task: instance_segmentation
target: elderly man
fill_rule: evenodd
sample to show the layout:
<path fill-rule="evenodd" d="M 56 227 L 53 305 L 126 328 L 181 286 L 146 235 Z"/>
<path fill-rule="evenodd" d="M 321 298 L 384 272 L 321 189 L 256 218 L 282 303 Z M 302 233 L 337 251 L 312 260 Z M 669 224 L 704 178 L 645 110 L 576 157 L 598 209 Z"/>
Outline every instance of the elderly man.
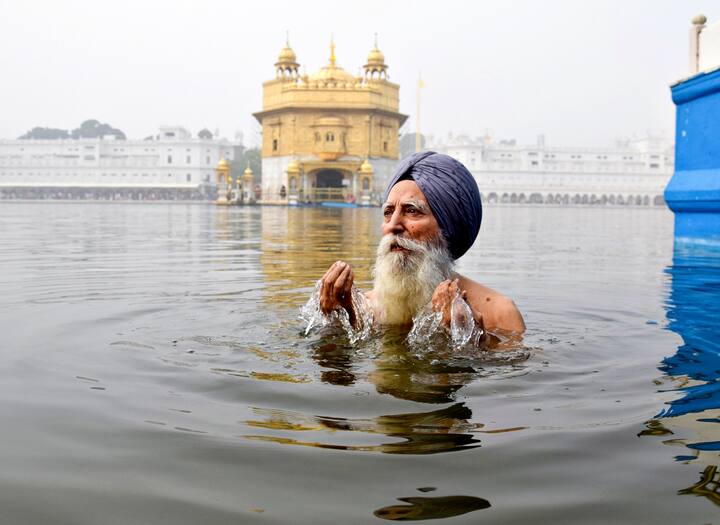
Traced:
<path fill-rule="evenodd" d="M 521 333 L 525 328 L 523 319 L 513 301 L 501 294 L 454 271 L 454 264 L 473 244 L 480 228 L 482 213 L 480 194 L 474 178 L 462 164 L 449 156 L 432 152 L 423 152 L 412 155 L 402 162 L 388 185 L 383 210 L 382 238 L 378 246 L 374 274 L 374 288 L 365 295 L 378 323 L 392 325 L 410 325 L 414 317 L 430 302 L 434 311 L 443 312 L 443 324 L 449 326 L 452 301 L 459 295 L 469 305 L 477 325 L 485 330 Z M 336 261 L 323 276 L 320 294 L 320 310 L 326 314 L 340 308 L 345 308 L 354 326 L 356 319 L 351 294 L 354 276 L 351 266 L 342 261 Z"/>

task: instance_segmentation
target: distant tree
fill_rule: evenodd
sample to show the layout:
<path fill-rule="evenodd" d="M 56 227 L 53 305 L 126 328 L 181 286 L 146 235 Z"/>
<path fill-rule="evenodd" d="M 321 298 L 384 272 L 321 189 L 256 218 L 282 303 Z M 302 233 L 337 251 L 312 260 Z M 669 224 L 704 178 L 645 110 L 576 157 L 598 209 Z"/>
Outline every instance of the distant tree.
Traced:
<path fill-rule="evenodd" d="M 400 153 L 400 157 L 403 158 L 410 155 L 416 151 L 416 133 L 406 133 L 400 137 L 399 145 Z M 421 133 L 420 138 L 420 142 L 421 150 L 424 150 L 426 145 L 426 141 L 425 137 Z"/>
<path fill-rule="evenodd" d="M 53 140 L 70 138 L 70 133 L 66 130 L 55 128 L 34 127 L 34 128 L 18 138 L 22 140 L 28 139 L 45 140 Z"/>
<path fill-rule="evenodd" d="M 248 165 L 252 169 L 255 182 L 258 183 L 262 181 L 262 171 L 261 154 L 259 148 L 253 148 L 247 149 L 242 146 L 238 146 L 234 152 L 234 159 L 230 164 L 232 173 L 234 178 L 241 177 Z"/>
<path fill-rule="evenodd" d="M 99 121 L 93 119 L 84 121 L 78 128 L 71 131 L 71 137 L 75 139 L 84 138 L 99 138 L 105 136 L 113 135 L 116 139 L 125 140 L 126 136 L 121 130 L 114 128 L 108 124 L 99 122 Z"/>
<path fill-rule="evenodd" d="M 120 140 L 125 140 L 126 136 L 121 130 L 114 128 L 107 124 L 103 124 L 96 120 L 92 119 L 84 122 L 77 128 L 70 132 L 64 129 L 36 127 L 24 134 L 18 139 L 49 139 L 53 140 L 58 139 L 66 139 L 70 138 L 74 139 L 85 138 L 99 138 L 103 136 L 113 135 Z"/>

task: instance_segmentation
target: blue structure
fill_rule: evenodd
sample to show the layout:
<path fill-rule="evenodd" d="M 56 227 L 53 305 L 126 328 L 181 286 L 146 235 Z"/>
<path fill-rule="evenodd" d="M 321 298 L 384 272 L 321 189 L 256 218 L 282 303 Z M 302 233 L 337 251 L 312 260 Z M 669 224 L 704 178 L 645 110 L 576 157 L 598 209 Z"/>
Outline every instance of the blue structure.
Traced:
<path fill-rule="evenodd" d="M 694 243 L 679 243 L 675 246 L 672 265 L 665 270 L 671 279 L 671 289 L 666 302 L 668 329 L 678 334 L 683 340 L 676 353 L 663 359 L 660 369 L 668 376 L 692 379 L 691 385 L 680 387 L 681 397 L 670 402 L 657 417 L 670 417 L 693 413 L 700 414 L 709 410 L 710 416 L 698 415 L 698 422 L 716 423 L 720 422 L 717 418 L 720 407 L 720 303 L 717 296 L 720 291 L 720 247 L 699 245 Z M 720 441 L 718 441 L 716 450 L 720 450 Z"/>
<path fill-rule="evenodd" d="M 677 107 L 676 120 L 675 171 L 665 190 L 664 197 L 669 207 L 675 214 L 675 239 L 697 239 L 720 242 L 720 68 L 711 72 L 698 74 L 672 87 L 672 98 Z"/>

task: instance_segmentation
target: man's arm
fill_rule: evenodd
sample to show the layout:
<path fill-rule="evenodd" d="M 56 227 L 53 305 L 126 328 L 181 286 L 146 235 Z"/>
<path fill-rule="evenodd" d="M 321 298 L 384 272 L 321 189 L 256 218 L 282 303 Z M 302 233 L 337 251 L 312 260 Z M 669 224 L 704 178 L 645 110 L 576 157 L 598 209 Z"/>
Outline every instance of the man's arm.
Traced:
<path fill-rule="evenodd" d="M 473 311 L 482 315 L 486 327 L 489 331 L 500 330 L 519 334 L 525 332 L 525 323 L 519 310 L 511 299 L 492 289 L 463 276 L 458 276 L 459 287 L 466 292 L 466 300 Z"/>
<path fill-rule="evenodd" d="M 450 326 L 450 311 L 452 303 L 458 292 L 470 307 L 477 326 L 484 330 L 494 331 L 498 330 L 520 334 L 526 329 L 522 316 L 512 300 L 491 289 L 462 276 L 458 276 L 456 279 L 444 281 L 438 285 L 433 295 L 432 302 L 433 310 L 443 312 L 443 325 Z"/>

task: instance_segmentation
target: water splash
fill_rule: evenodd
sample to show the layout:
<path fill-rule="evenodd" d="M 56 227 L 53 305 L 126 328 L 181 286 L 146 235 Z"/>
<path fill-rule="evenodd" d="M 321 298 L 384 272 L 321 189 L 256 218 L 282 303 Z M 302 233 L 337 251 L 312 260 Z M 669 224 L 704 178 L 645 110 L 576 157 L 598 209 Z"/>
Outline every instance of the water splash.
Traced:
<path fill-rule="evenodd" d="M 445 328 L 442 323 L 442 312 L 435 312 L 429 304 L 417 315 L 413 318 L 413 325 L 406 338 L 407 343 L 414 347 L 432 346 L 436 343 L 440 346 L 450 347 L 456 351 L 467 349 L 476 350 L 482 344 L 483 329 L 476 324 L 471 308 L 458 292 L 451 303 L 450 326 Z M 356 327 L 352 326 L 349 315 L 345 309 L 339 308 L 325 315 L 320 308 L 320 291 L 323 283 L 319 279 L 308 301 L 300 310 L 300 319 L 306 323 L 304 335 L 326 328 L 341 328 L 348 338 L 350 344 L 354 345 L 359 342 L 369 340 L 374 324 L 373 311 L 363 293 L 353 286 L 351 299 L 356 316 Z"/>
<path fill-rule="evenodd" d="M 460 348 L 469 343 L 476 328 L 473 313 L 466 301 L 461 297 L 460 293 L 456 293 L 451 306 L 450 332 L 453 348 Z"/>
<path fill-rule="evenodd" d="M 417 346 L 426 343 L 439 333 L 444 331 L 442 325 L 442 312 L 435 312 L 428 304 L 420 313 L 413 318 L 413 326 L 407 336 L 407 342 L 412 346 Z"/>
<path fill-rule="evenodd" d="M 300 310 L 300 318 L 307 324 L 303 335 L 308 335 L 311 331 L 324 328 L 341 327 L 347 336 L 350 343 L 354 344 L 368 339 L 373 328 L 373 312 L 364 295 L 353 284 L 351 292 L 351 300 L 356 316 L 357 327 L 353 327 L 348 314 L 344 308 L 339 308 L 325 315 L 320 308 L 320 291 L 323 283 L 319 279 L 311 296 L 308 301 Z"/>
<path fill-rule="evenodd" d="M 449 345 L 455 350 L 460 350 L 471 346 L 475 349 L 480 346 L 484 332 L 482 328 L 476 325 L 471 308 L 458 292 L 451 303 L 450 320 L 450 327 L 445 327 L 442 323 L 442 312 L 437 312 L 432 309 L 431 305 L 427 305 L 418 315 L 413 318 L 413 326 L 407 337 L 407 342 L 414 347 L 422 346 L 435 341 Z"/>

